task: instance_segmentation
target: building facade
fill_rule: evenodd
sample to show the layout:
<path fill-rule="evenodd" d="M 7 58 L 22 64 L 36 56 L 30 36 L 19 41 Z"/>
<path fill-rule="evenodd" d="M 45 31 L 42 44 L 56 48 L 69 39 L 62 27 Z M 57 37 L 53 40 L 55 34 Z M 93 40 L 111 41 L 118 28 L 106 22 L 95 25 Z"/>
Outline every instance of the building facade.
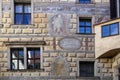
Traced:
<path fill-rule="evenodd" d="M 119 17 L 119 13 L 115 14 L 116 15 L 112 14 L 112 10 L 116 9 L 111 7 L 111 6 L 115 7 L 115 5 L 111 4 L 113 0 L 109 1 L 110 0 L 0 0 L 0 76 L 2 80 L 70 80 L 109 80 L 119 80 L 119 74 L 116 75 L 116 73 L 113 68 L 113 64 L 119 64 L 118 59 L 119 61 L 119 54 L 115 53 L 113 56 L 111 53 L 111 57 L 107 52 L 107 56 L 100 57 L 107 51 L 112 50 L 111 46 L 119 48 L 119 43 L 115 41 L 110 45 L 107 44 L 113 42 L 106 38 L 101 38 L 100 34 L 101 34 L 101 26 L 105 24 L 109 24 L 111 22 L 104 22 L 114 18 Z M 119 53 L 119 49 L 118 49 L 114 51 Z M 119 12 L 119 8 L 117 7 L 117 12 Z M 115 32 L 115 35 L 120 33 Z M 115 26 L 119 24 L 116 22 Z M 106 37 L 106 34 L 102 36 Z M 103 39 L 107 39 L 105 42 Z M 119 19 L 116 20 L 119 22 Z M 114 19 L 113 22 L 114 24 Z M 114 28 L 117 29 L 119 28 Z"/>

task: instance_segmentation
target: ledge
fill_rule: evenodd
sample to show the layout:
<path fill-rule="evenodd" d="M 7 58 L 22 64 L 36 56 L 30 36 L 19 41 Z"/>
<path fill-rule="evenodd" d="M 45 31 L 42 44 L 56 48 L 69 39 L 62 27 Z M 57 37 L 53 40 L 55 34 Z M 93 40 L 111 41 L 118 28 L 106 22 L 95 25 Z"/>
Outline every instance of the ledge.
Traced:
<path fill-rule="evenodd" d="M 11 42 L 7 41 L 9 42 L 5 42 L 4 41 L 5 45 L 9 46 L 10 45 L 45 45 L 47 43 L 44 41 L 9 41 Z"/>

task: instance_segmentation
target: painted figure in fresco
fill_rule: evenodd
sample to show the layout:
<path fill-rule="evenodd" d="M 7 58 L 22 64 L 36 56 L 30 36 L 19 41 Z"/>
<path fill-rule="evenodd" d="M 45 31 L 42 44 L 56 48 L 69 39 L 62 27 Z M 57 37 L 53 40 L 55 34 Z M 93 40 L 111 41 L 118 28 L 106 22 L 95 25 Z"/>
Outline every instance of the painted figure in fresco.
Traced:
<path fill-rule="evenodd" d="M 54 32 L 56 32 L 60 33 L 63 25 L 63 23 L 64 25 L 63 20 L 61 15 L 58 15 L 56 19 L 53 20 L 52 25 L 53 23 L 53 28 Z"/>

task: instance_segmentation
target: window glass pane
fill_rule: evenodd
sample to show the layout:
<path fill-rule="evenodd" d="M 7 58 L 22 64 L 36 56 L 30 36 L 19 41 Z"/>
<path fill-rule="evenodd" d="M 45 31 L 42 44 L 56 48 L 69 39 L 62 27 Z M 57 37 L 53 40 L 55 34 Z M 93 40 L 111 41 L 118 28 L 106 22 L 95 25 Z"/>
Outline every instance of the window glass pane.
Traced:
<path fill-rule="evenodd" d="M 79 0 L 79 3 L 90 3 L 91 0 Z"/>
<path fill-rule="evenodd" d="M 19 52 L 19 58 L 24 58 L 24 52 L 25 51 L 21 50 Z"/>
<path fill-rule="evenodd" d="M 11 67 L 12 65 L 12 69 L 18 69 L 18 61 L 16 60 L 12 60 Z"/>
<path fill-rule="evenodd" d="M 110 25 L 111 29 L 111 35 L 119 34 L 118 33 L 118 29 L 119 31 L 118 27 L 118 23 L 114 23 L 116 24 L 112 24 Z"/>
<path fill-rule="evenodd" d="M 23 6 L 21 5 L 15 5 L 15 13 L 22 13 L 23 11 Z"/>
<path fill-rule="evenodd" d="M 22 18 L 23 18 L 22 14 L 15 14 L 15 24 L 22 24 Z"/>
<path fill-rule="evenodd" d="M 31 24 L 31 14 L 24 14 L 24 24 Z"/>
<path fill-rule="evenodd" d="M 110 35 L 109 31 L 110 33 L 109 28 L 109 26 L 107 25 L 105 26 L 103 26 L 102 29 L 102 35 L 103 37 L 108 36 Z"/>
<path fill-rule="evenodd" d="M 35 50 L 35 58 L 40 58 L 40 50 Z"/>
<path fill-rule="evenodd" d="M 86 22 L 86 26 L 91 26 L 91 22 Z"/>
<path fill-rule="evenodd" d="M 79 32 L 81 33 L 85 33 L 85 28 L 84 27 L 80 27 L 80 31 Z"/>
<path fill-rule="evenodd" d="M 28 50 L 28 58 L 34 58 L 34 51 L 32 50 Z"/>
<path fill-rule="evenodd" d="M 86 33 L 91 33 L 91 28 L 87 27 L 89 28 L 86 27 Z"/>
<path fill-rule="evenodd" d="M 40 68 L 40 59 L 36 59 L 35 64 L 35 68 L 38 69 Z"/>
<path fill-rule="evenodd" d="M 24 13 L 31 13 L 31 6 L 29 5 L 25 5 L 24 8 Z"/>
<path fill-rule="evenodd" d="M 79 26 L 85 26 L 85 22 L 80 21 Z"/>
<path fill-rule="evenodd" d="M 38 48 L 30 48 L 27 50 L 28 56 L 28 57 L 27 61 L 28 59 L 27 63 L 29 63 L 27 65 L 28 69 L 40 69 L 40 49 Z"/>
<path fill-rule="evenodd" d="M 13 58 L 16 59 L 18 58 L 18 51 L 14 50 L 16 51 L 12 51 L 12 60 Z"/>
<path fill-rule="evenodd" d="M 25 69 L 24 64 L 24 57 L 23 59 L 19 59 L 19 69 Z"/>
<path fill-rule="evenodd" d="M 28 59 L 28 66 L 27 64 L 28 69 L 34 69 L 34 60 L 32 59 Z"/>

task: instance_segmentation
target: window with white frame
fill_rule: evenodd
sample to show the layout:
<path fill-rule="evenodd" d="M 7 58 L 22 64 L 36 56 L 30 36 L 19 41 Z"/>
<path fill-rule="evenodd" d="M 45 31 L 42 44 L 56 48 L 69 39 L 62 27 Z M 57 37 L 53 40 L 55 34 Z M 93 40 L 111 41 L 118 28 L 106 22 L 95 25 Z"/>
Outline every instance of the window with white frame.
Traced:
<path fill-rule="evenodd" d="M 31 24 L 31 3 L 29 2 L 18 2 L 20 1 L 16 2 L 15 0 L 14 7 L 14 24 L 20 25 L 24 25 Z"/>
<path fill-rule="evenodd" d="M 84 34 L 91 34 L 92 32 L 92 27 L 91 24 L 92 26 L 91 19 L 88 19 L 84 18 L 86 19 L 82 18 L 79 18 L 79 33 Z"/>
<path fill-rule="evenodd" d="M 22 47 L 17 47 L 19 48 L 14 47 L 12 48 L 10 48 L 10 66 L 11 70 L 15 70 L 28 69 L 40 69 L 41 59 L 41 51 L 40 47 L 24 47 L 26 48 Z"/>

